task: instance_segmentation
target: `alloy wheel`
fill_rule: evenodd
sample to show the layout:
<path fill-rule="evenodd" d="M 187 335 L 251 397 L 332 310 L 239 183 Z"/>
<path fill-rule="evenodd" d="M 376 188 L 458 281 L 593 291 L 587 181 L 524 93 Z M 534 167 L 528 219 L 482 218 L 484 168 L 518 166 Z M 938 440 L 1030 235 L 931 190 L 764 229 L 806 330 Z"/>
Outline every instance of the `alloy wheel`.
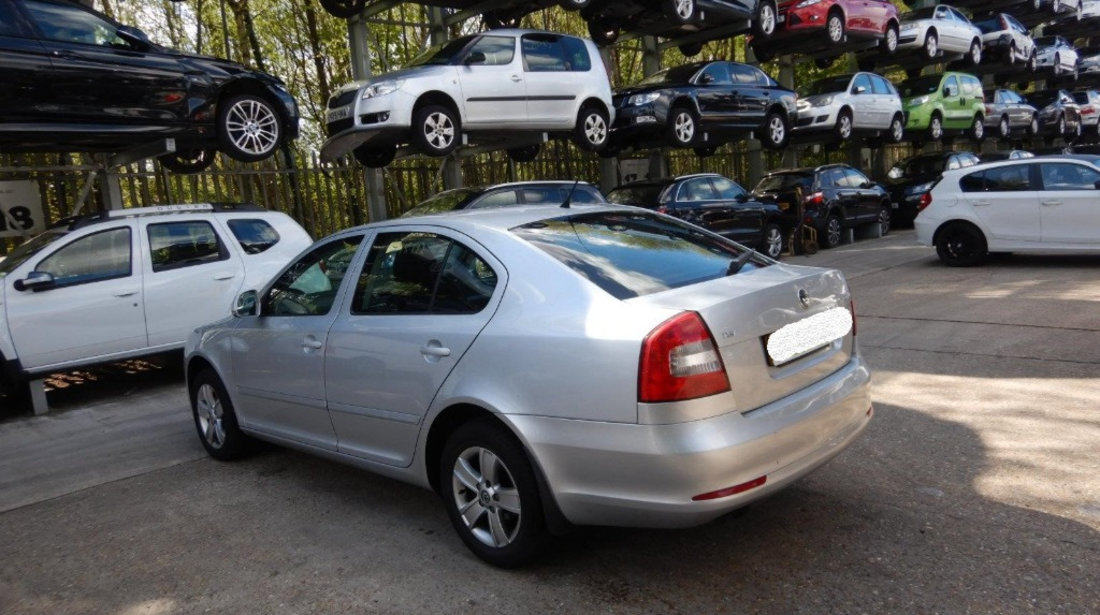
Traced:
<path fill-rule="evenodd" d="M 238 100 L 227 111 L 225 125 L 229 140 L 244 153 L 255 156 L 266 155 L 276 148 L 279 141 L 279 121 L 273 109 L 262 101 L 250 97 Z"/>
<path fill-rule="evenodd" d="M 196 394 L 197 408 L 197 415 L 200 429 L 206 442 L 214 449 L 219 449 L 224 445 L 226 437 L 225 427 L 223 419 L 223 411 L 222 402 L 218 393 L 213 386 L 207 383 L 203 383 Z"/>
<path fill-rule="evenodd" d="M 427 143 L 436 149 L 443 150 L 449 147 L 455 138 L 455 128 L 449 116 L 444 113 L 436 112 L 428 115 L 423 125 L 424 137 Z"/>
<path fill-rule="evenodd" d="M 486 447 L 472 446 L 462 451 L 454 462 L 452 482 L 452 495 L 462 520 L 475 538 L 486 546 L 498 548 L 507 546 L 516 539 L 523 520 L 520 494 L 512 474 L 501 458 Z"/>

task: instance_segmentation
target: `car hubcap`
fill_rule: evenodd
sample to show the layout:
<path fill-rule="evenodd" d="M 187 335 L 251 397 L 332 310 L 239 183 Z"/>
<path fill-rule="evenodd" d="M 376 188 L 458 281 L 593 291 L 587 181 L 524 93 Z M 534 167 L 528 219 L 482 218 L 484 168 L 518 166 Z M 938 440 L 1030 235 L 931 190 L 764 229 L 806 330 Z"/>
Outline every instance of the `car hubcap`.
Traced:
<path fill-rule="evenodd" d="M 694 122 L 692 117 L 687 113 L 678 113 L 674 122 L 674 130 L 677 140 L 681 143 L 691 143 L 694 137 Z"/>
<path fill-rule="evenodd" d="M 455 137 L 455 129 L 450 117 L 443 113 L 432 113 L 428 117 L 425 123 L 424 132 L 426 140 L 433 148 L 442 150 L 448 147 L 453 141 Z"/>
<path fill-rule="evenodd" d="M 880 210 L 880 215 L 879 219 L 881 231 L 883 235 L 887 234 L 890 228 L 890 212 L 884 208 Z"/>
<path fill-rule="evenodd" d="M 759 20 L 760 20 L 760 31 L 768 36 L 774 32 L 776 20 L 774 12 L 770 4 L 764 4 L 761 8 Z"/>
<path fill-rule="evenodd" d="M 834 246 L 839 245 L 841 238 L 841 231 L 839 219 L 831 218 L 828 223 L 827 233 L 830 246 Z"/>
<path fill-rule="evenodd" d="M 606 121 L 599 113 L 591 113 L 586 117 L 584 125 L 584 134 L 589 143 L 597 146 L 603 144 L 607 137 L 608 130 Z"/>
<path fill-rule="evenodd" d="M 459 514 L 467 528 L 478 541 L 490 547 L 505 547 L 516 539 L 522 520 L 520 495 L 510 472 L 501 459 L 489 449 L 475 446 L 465 449 L 455 461 L 453 470 L 452 491 Z"/>
<path fill-rule="evenodd" d="M 828 31 L 830 39 L 835 42 L 839 42 L 841 40 L 843 32 L 843 26 L 839 17 L 834 16 L 829 19 L 828 26 Z"/>
<path fill-rule="evenodd" d="M 1002 137 L 1008 137 L 1010 133 L 1010 127 L 1009 123 L 1007 119 L 1003 118 L 1000 124 L 1000 131 Z"/>
<path fill-rule="evenodd" d="M 973 127 L 973 134 L 975 138 L 980 140 L 984 135 L 984 124 L 980 118 L 976 118 Z"/>
<path fill-rule="evenodd" d="M 774 116 L 770 123 L 769 132 L 772 143 L 777 145 L 782 143 L 785 137 L 785 127 L 781 118 L 777 116 Z"/>
<path fill-rule="evenodd" d="M 981 47 L 976 43 L 972 45 L 971 55 L 972 57 L 972 63 L 976 65 L 980 63 L 981 59 Z"/>
<path fill-rule="evenodd" d="M 1033 135 L 1037 134 L 1039 130 L 1039 126 L 1037 120 L 1033 118 L 1030 126 L 1030 130 L 1032 134 Z"/>
<path fill-rule="evenodd" d="M 226 126 L 230 140 L 241 150 L 249 154 L 258 155 L 265 154 L 273 150 L 278 143 L 279 131 L 277 119 L 270 108 L 266 104 L 253 100 L 242 100 L 233 105 L 227 113 Z"/>
<path fill-rule="evenodd" d="M 852 126 L 851 119 L 846 115 L 841 115 L 840 122 L 838 130 L 839 134 L 842 139 L 847 139 L 851 136 Z"/>
<path fill-rule="evenodd" d="M 782 253 L 782 234 L 779 229 L 772 227 L 768 229 L 768 234 L 765 240 L 765 249 L 768 256 L 772 258 L 778 258 Z"/>
<path fill-rule="evenodd" d="M 897 34 L 893 28 L 888 28 L 886 34 L 886 46 L 888 51 L 892 53 L 896 50 L 897 44 Z"/>
<path fill-rule="evenodd" d="M 958 260 L 968 258 L 974 251 L 971 239 L 967 233 L 961 232 L 956 232 L 949 237 L 946 243 L 947 253 L 954 259 Z"/>
<path fill-rule="evenodd" d="M 938 46 L 936 37 L 930 34 L 926 40 L 926 49 L 928 57 L 931 58 L 936 56 L 938 50 Z"/>
<path fill-rule="evenodd" d="M 225 431 L 223 419 L 223 410 L 221 401 L 214 387 L 209 384 L 202 384 L 196 394 L 198 420 L 205 440 L 211 447 L 216 449 L 221 448 L 225 441 Z"/>
<path fill-rule="evenodd" d="M 676 13 L 682 20 L 686 20 L 690 18 L 694 11 L 694 0 L 677 0 L 676 5 Z"/>
<path fill-rule="evenodd" d="M 904 128 L 901 121 L 895 119 L 892 125 L 892 134 L 894 142 L 898 142 L 902 141 Z"/>
<path fill-rule="evenodd" d="M 942 127 L 940 122 L 938 118 L 933 118 L 931 125 L 931 134 L 934 139 L 939 139 L 942 135 Z"/>

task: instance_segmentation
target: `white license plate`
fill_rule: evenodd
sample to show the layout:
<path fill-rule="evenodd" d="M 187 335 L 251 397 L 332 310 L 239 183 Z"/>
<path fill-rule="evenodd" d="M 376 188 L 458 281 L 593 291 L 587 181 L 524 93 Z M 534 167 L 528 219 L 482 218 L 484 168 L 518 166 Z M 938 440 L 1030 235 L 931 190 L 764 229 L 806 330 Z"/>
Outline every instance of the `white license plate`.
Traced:
<path fill-rule="evenodd" d="M 852 315 L 848 309 L 841 307 L 836 307 L 784 326 L 766 337 L 766 347 L 769 358 L 774 365 L 781 365 L 819 349 L 847 335 L 851 330 L 853 323 Z"/>
<path fill-rule="evenodd" d="M 327 122 L 330 123 L 350 117 L 352 112 L 352 108 L 349 106 L 341 108 L 332 109 L 327 112 Z"/>

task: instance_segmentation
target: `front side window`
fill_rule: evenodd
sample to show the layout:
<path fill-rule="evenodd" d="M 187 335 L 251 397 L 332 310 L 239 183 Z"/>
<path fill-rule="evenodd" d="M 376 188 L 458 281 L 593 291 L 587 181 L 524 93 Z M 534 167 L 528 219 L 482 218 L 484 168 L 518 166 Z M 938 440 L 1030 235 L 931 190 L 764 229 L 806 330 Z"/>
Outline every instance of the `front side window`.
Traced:
<path fill-rule="evenodd" d="M 91 234 L 76 240 L 44 259 L 35 269 L 53 275 L 56 286 L 66 286 L 131 276 L 131 232 L 128 226 Z"/>
<path fill-rule="evenodd" d="M 864 74 L 859 74 L 854 80 L 851 93 L 871 93 L 872 89 L 871 81 L 868 75 Z"/>
<path fill-rule="evenodd" d="M 569 65 L 564 55 L 564 51 L 561 46 L 557 37 L 548 37 L 540 35 L 525 35 L 522 39 L 522 51 L 526 70 L 532 72 L 555 71 L 569 71 Z"/>
<path fill-rule="evenodd" d="M 263 315 L 278 316 L 306 316 L 327 314 L 333 305 L 342 280 L 363 237 L 357 235 L 328 242 L 311 250 L 282 273 L 265 295 L 261 311 Z"/>
<path fill-rule="evenodd" d="M 415 232 L 405 233 L 380 233 L 371 247 L 357 283 L 351 312 L 358 315 L 469 314 L 480 312 L 488 303 L 497 284 L 497 275 L 489 264 L 467 247 L 446 237 L 430 233 Z"/>
<path fill-rule="evenodd" d="M 492 36 L 484 36 L 477 40 L 469 50 L 467 57 L 479 52 L 484 56 L 484 61 L 478 62 L 479 65 L 507 65 L 511 63 L 514 57 L 514 39 L 510 37 Z"/>
<path fill-rule="evenodd" d="M 1080 190 L 1097 191 L 1097 183 L 1100 179 L 1100 171 L 1094 170 L 1084 166 L 1070 163 L 1042 163 L 1040 168 L 1043 184 L 1043 190 L 1051 191 L 1058 190 Z"/>
<path fill-rule="evenodd" d="M 150 224 L 147 230 L 149 242 L 151 264 L 154 272 L 209 263 L 229 259 L 229 253 L 217 236 L 209 222 L 203 221 L 186 221 L 165 223 Z"/>
<path fill-rule="evenodd" d="M 712 183 L 716 191 L 719 198 L 729 200 L 735 200 L 747 194 L 745 189 L 735 182 L 724 177 L 716 177 L 712 179 Z"/>
<path fill-rule="evenodd" d="M 721 62 L 711 64 L 704 68 L 700 75 L 699 83 L 710 85 L 732 85 L 732 80 L 730 76 L 728 65 Z"/>
<path fill-rule="evenodd" d="M 871 77 L 873 93 L 879 95 L 893 95 L 897 93 L 890 82 L 883 78 L 873 74 Z"/>
<path fill-rule="evenodd" d="M 227 221 L 227 225 L 234 236 L 247 254 L 256 254 L 264 252 L 278 243 L 280 236 L 274 227 L 264 220 L 256 219 L 236 219 Z"/>
<path fill-rule="evenodd" d="M 33 0 L 27 0 L 25 4 L 31 18 L 46 39 L 61 42 L 128 48 L 128 44 L 117 35 L 117 27 L 94 14 L 71 5 Z"/>

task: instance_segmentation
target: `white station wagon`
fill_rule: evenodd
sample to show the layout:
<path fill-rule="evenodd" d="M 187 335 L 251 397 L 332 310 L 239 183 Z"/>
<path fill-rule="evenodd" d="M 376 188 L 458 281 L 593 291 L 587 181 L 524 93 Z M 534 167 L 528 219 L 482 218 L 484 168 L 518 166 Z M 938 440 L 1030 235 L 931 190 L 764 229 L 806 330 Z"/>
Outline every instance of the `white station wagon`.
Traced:
<path fill-rule="evenodd" d="M 13 393 L 29 378 L 80 366 L 182 348 L 189 333 L 200 325 L 228 317 L 240 289 L 254 287 L 272 276 L 312 241 L 306 231 L 287 215 L 252 205 L 201 204 L 122 209 L 65 219 L 13 250 L 0 264 L 0 389 Z"/>
<path fill-rule="evenodd" d="M 700 524 L 783 488 L 841 452 L 870 422 L 869 371 L 858 348 L 848 285 L 839 271 L 781 264 L 747 248 L 670 216 L 634 207 L 586 205 L 569 207 L 525 206 L 473 210 L 392 220 L 347 230 L 320 241 L 263 288 L 241 295 L 234 319 L 197 330 L 188 343 L 186 369 L 195 425 L 204 447 L 215 458 L 230 459 L 247 452 L 250 436 L 286 445 L 436 490 L 461 538 L 476 555 L 495 565 L 516 566 L 535 556 L 550 534 L 578 524 L 679 528 Z"/>
<path fill-rule="evenodd" d="M 333 160 L 351 152 L 362 165 L 381 168 L 393 160 L 398 145 L 409 144 L 427 156 L 445 156 L 463 143 L 463 133 L 476 133 L 479 139 L 500 142 L 503 135 L 547 133 L 551 136 L 571 137 L 582 149 L 596 151 L 605 147 L 614 111 L 610 83 L 598 49 L 591 40 L 550 32 L 515 29 L 498 29 L 457 38 L 425 53 L 403 69 L 344 86 L 328 100 L 326 121 L 329 138 L 322 147 L 322 159 Z M 510 147 L 507 152 L 518 161 L 530 160 L 539 152 L 536 144 Z"/>

